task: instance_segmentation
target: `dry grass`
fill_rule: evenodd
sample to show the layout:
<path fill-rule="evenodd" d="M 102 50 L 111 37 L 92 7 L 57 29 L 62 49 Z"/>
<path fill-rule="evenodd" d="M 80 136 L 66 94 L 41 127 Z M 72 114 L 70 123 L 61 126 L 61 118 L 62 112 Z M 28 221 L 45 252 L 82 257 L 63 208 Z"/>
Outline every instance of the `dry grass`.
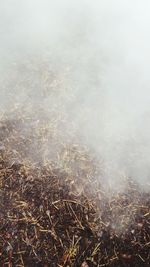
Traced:
<path fill-rule="evenodd" d="M 94 156 L 90 154 L 88 150 L 76 144 L 59 144 L 59 148 L 57 151 L 59 141 L 58 132 L 56 137 L 55 127 L 50 127 L 45 122 L 41 125 L 37 127 L 30 118 L 24 117 L 12 121 L 5 118 L 1 121 L 0 130 L 0 139 L 1 143 L 0 152 L 0 195 L 1 199 L 0 206 L 0 266 L 19 267 L 45 266 L 72 267 L 108 266 L 115 267 L 148 267 L 150 263 L 150 197 L 149 193 L 142 192 L 134 182 L 130 180 L 126 180 L 126 192 L 121 192 L 108 194 L 108 190 L 103 187 L 99 178 L 100 174 L 99 165 Z M 51 141 L 53 144 L 53 160 L 47 160 L 50 153 L 45 154 L 45 148 Z M 28 131 L 25 130 L 28 124 Z"/>

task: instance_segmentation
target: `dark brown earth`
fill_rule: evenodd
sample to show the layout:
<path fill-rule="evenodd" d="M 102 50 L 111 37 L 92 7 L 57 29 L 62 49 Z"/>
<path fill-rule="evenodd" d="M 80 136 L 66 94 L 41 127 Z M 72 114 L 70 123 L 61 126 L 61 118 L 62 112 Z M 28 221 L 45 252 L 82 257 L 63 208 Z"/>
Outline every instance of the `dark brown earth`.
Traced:
<path fill-rule="evenodd" d="M 87 150 L 77 145 L 68 145 L 59 150 L 59 160 L 63 158 L 63 167 L 51 161 L 45 161 L 40 158 L 44 148 L 41 148 L 41 138 L 35 140 L 33 128 L 30 125 L 30 134 L 26 135 L 21 133 L 22 125 L 30 124 L 30 120 L 24 121 L 9 121 L 5 119 L 1 122 L 0 129 L 0 205 L 0 266 L 19 267 L 48 267 L 74 267 L 106 266 L 113 267 L 146 267 L 150 266 L 150 194 L 141 190 L 136 183 L 130 179 L 126 179 L 126 186 L 124 191 L 110 193 L 108 188 L 104 187 L 99 179 L 100 173 L 96 159 L 89 156 Z M 30 155 L 31 147 L 34 152 L 34 157 Z"/>

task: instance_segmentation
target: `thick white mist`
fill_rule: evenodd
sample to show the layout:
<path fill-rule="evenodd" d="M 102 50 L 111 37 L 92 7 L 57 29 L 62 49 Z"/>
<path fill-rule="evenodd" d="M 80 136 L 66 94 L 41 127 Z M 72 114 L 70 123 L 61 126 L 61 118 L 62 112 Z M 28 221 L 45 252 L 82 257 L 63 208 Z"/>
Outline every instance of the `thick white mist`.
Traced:
<path fill-rule="evenodd" d="M 0 94 L 1 102 L 0 107 L 2 111 L 7 110 L 11 104 L 17 102 L 21 107 L 31 102 L 33 111 L 35 103 L 41 104 L 47 114 L 50 107 L 57 107 L 58 113 L 66 114 L 67 122 L 64 128 L 67 140 L 67 130 L 74 124 L 77 132 L 88 146 L 96 151 L 97 155 L 103 160 L 105 176 L 115 184 L 119 182 L 118 178 L 122 175 L 131 176 L 146 187 L 149 182 L 150 168 L 150 95 L 149 87 L 150 83 L 150 19 L 149 15 L 150 9 L 150 4 L 148 0 L 138 1 L 132 0 L 128 1 L 118 0 L 73 1 L 65 0 L 60 1 L 44 0 L 20 0 L 6 0 L 0 2 L 0 34 L 1 38 L 0 55 L 1 60 L 0 65 Z M 40 66 L 44 60 L 49 67 L 47 76 L 52 72 L 56 78 L 61 77 L 61 81 L 58 85 L 59 90 L 56 89 L 56 94 L 52 97 L 51 93 L 41 98 L 41 91 L 45 85 Z M 63 91 L 68 92 L 63 95 Z"/>

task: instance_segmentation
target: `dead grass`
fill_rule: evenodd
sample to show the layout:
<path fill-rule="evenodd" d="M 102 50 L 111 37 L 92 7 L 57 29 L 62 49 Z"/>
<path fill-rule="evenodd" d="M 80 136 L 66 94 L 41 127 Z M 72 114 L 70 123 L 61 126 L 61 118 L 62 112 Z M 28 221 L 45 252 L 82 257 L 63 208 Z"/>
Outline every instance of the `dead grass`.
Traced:
<path fill-rule="evenodd" d="M 98 178 L 100 175 L 99 165 L 94 156 L 90 156 L 88 150 L 77 144 L 61 144 L 58 151 L 54 151 L 53 157 L 55 161 L 47 160 L 44 153 L 46 145 L 53 139 L 54 147 L 58 147 L 59 138 L 55 139 L 56 134 L 51 130 L 54 128 L 45 127 L 46 123 L 37 128 L 30 118 L 20 118 L 14 121 L 5 118 L 1 121 L 0 130 L 0 195 L 1 199 L 0 206 L 0 266 L 19 267 L 53 266 L 64 267 L 88 267 L 92 266 L 127 267 L 148 267 L 150 263 L 150 197 L 149 193 L 142 192 L 138 186 L 131 180 L 126 180 L 126 191 L 109 195 L 105 190 Z M 27 135 L 23 129 L 26 129 L 27 124 L 29 129 Z M 43 145 L 43 138 L 48 142 Z"/>

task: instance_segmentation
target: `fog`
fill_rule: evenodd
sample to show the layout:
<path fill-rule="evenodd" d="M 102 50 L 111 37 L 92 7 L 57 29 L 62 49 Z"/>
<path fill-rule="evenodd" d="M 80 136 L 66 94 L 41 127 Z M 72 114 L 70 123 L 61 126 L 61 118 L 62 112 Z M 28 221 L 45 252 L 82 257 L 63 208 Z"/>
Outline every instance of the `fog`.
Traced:
<path fill-rule="evenodd" d="M 68 138 L 67 133 L 74 124 L 75 132 L 87 146 L 95 151 L 98 157 L 103 160 L 104 175 L 116 186 L 119 181 L 119 177 L 124 175 L 135 178 L 145 189 L 149 183 L 150 167 L 150 94 L 149 88 L 150 82 L 150 20 L 149 16 L 150 4 L 148 0 L 132 0 L 128 1 L 118 0 L 93 1 L 87 0 L 63 0 L 59 1 L 45 0 L 0 0 L 0 35 L 1 39 L 0 50 L 0 112 L 7 112 L 15 104 L 21 108 L 28 107 L 34 112 L 38 105 L 42 106 L 50 122 L 51 118 L 49 110 L 55 108 L 66 124 L 61 124 L 61 129 L 66 139 Z M 45 79 L 53 81 L 45 85 Z M 51 95 L 50 88 L 54 89 L 55 93 Z"/>

